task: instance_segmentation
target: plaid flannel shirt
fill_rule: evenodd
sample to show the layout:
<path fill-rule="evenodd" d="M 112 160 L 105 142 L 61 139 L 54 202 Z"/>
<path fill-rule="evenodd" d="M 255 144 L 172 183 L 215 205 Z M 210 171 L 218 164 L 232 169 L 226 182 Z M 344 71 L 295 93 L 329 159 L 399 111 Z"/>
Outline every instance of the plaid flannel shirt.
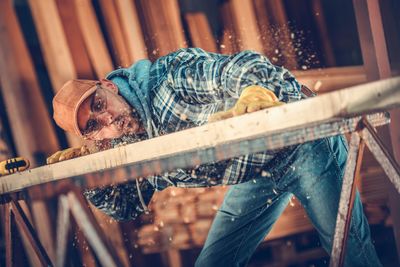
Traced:
<path fill-rule="evenodd" d="M 149 85 L 152 110 L 152 118 L 159 133 L 164 134 L 171 133 L 188 128 L 202 125 L 207 123 L 209 116 L 216 112 L 230 108 L 236 101 L 244 88 L 253 85 L 258 85 L 273 91 L 281 102 L 292 102 L 302 99 L 301 86 L 290 72 L 284 68 L 272 64 L 264 55 L 251 51 L 245 51 L 232 55 L 225 55 L 207 52 L 198 48 L 189 48 L 179 50 L 160 58 L 154 62 L 150 70 L 150 77 Z M 259 177 L 261 172 L 271 169 L 278 152 L 270 151 L 246 155 L 215 163 L 201 165 L 193 169 L 180 169 L 160 175 L 151 176 L 141 182 L 140 188 L 145 202 L 149 202 L 154 190 L 161 190 L 171 185 L 181 187 L 200 187 L 224 184 L 230 185 L 240 183 Z M 129 183 L 86 192 L 86 196 L 99 208 L 116 219 L 130 219 L 136 217 L 144 210 L 135 192 L 136 183 Z"/>

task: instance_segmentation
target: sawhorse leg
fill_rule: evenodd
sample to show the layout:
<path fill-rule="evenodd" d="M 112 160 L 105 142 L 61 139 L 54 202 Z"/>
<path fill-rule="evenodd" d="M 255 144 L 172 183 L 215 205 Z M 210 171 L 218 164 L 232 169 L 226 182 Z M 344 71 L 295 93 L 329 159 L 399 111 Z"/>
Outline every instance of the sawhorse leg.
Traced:
<path fill-rule="evenodd" d="M 330 267 L 344 266 L 344 261 L 347 237 L 350 224 L 352 209 L 354 204 L 355 192 L 355 179 L 359 176 L 361 165 L 363 151 L 366 144 L 379 163 L 380 163 L 385 172 L 400 194 L 400 169 L 398 165 L 388 152 L 377 135 L 374 129 L 365 118 L 361 122 L 359 131 L 351 134 L 350 146 L 342 188 L 339 204 L 338 213 L 336 221 L 336 225 L 331 254 Z"/>
<path fill-rule="evenodd" d="M 68 233 L 70 213 L 82 231 L 88 242 L 93 249 L 102 266 L 118 267 L 123 265 L 119 259 L 115 250 L 112 246 L 109 245 L 105 236 L 90 210 L 87 203 L 80 192 L 75 190 L 73 190 L 59 196 L 59 203 L 57 237 L 57 266 L 64 266 Z"/>
<path fill-rule="evenodd" d="M 36 253 L 40 262 L 44 266 L 53 266 L 51 261 L 39 239 L 35 231 L 21 207 L 17 201 L 12 201 L 8 202 L 10 203 L 5 204 L 5 220 L 6 257 L 6 267 L 12 267 L 14 264 L 14 248 L 15 250 L 14 244 L 16 241 L 16 239 L 13 240 L 13 233 L 16 233 L 16 227 L 18 226 L 21 231 L 26 235 L 27 239 L 32 247 Z"/>

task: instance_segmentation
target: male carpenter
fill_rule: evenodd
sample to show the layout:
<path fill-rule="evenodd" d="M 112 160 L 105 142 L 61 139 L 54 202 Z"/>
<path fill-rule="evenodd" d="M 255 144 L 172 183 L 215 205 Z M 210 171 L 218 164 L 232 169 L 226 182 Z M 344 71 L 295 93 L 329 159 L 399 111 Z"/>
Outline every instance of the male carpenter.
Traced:
<path fill-rule="evenodd" d="M 153 62 L 142 60 L 128 68 L 117 69 L 106 76 L 107 80 L 94 81 L 74 80 L 67 82 L 54 98 L 54 118 L 59 126 L 68 131 L 110 147 L 119 141 L 133 142 L 205 124 L 209 122 L 303 99 L 307 97 L 302 87 L 286 69 L 273 65 L 265 56 L 251 51 L 245 51 L 232 55 L 209 53 L 197 48 L 179 50 Z M 178 169 L 174 171 L 149 177 L 143 180 L 86 191 L 85 195 L 94 205 L 117 220 L 134 219 L 144 211 L 155 190 L 161 190 L 169 186 L 188 187 L 200 187 L 226 184 L 231 186 L 215 218 L 202 251 L 195 266 L 244 266 L 287 205 L 293 194 L 300 201 L 319 234 L 323 248 L 329 253 L 331 249 L 344 169 L 347 155 L 347 144 L 343 136 L 335 136 L 277 150 L 241 156 L 211 164 L 205 164 L 193 169 Z M 371 241 L 368 223 L 363 213 L 360 197 L 357 191 L 352 217 L 347 248 L 346 266 L 381 266 Z M 86 149 L 69 149 L 58 152 L 48 159 L 50 163 L 88 153 Z"/>

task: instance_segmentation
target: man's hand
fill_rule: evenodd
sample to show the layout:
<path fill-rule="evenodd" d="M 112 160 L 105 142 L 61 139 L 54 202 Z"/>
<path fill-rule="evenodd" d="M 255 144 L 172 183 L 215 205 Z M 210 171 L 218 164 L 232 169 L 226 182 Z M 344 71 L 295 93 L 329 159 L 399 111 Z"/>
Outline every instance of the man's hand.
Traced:
<path fill-rule="evenodd" d="M 90 153 L 89 149 L 85 146 L 83 146 L 81 147 L 69 148 L 64 150 L 58 151 L 49 157 L 47 159 L 47 164 L 50 164 L 78 157 L 90 154 Z"/>
<path fill-rule="evenodd" d="M 275 94 L 270 90 L 264 88 L 260 86 L 254 85 L 245 88 L 241 94 L 240 97 L 234 107 L 226 111 L 219 112 L 214 114 L 210 116 L 208 121 L 212 122 L 237 116 L 267 108 L 284 104 L 284 103 L 279 101 Z"/>

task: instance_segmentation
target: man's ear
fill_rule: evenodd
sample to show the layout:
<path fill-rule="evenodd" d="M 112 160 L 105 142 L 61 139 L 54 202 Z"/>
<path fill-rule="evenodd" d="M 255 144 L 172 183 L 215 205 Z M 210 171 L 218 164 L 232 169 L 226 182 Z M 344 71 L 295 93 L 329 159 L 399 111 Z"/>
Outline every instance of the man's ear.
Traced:
<path fill-rule="evenodd" d="M 102 79 L 100 80 L 103 86 L 109 90 L 116 94 L 118 94 L 118 90 L 119 91 L 117 86 L 111 81 L 107 79 Z"/>

